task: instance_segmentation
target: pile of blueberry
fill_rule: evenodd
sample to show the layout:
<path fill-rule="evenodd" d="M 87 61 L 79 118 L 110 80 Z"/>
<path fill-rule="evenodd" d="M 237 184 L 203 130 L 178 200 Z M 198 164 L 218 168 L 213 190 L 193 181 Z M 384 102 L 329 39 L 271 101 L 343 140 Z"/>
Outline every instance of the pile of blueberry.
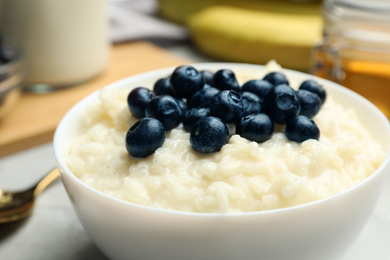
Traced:
<path fill-rule="evenodd" d="M 15 59 L 15 54 L 12 48 L 7 44 L 5 42 L 3 39 L 3 37 L 0 33 L 0 65 L 2 65 L 6 64 L 10 62 Z"/>
<path fill-rule="evenodd" d="M 272 137 L 275 123 L 285 125 L 285 134 L 290 141 L 302 142 L 308 139 L 319 139 L 320 132 L 316 124 L 311 118 L 317 114 L 326 97 L 326 93 L 323 88 L 317 81 L 307 80 L 302 83 L 297 91 L 290 87 L 288 79 L 282 72 L 270 72 L 262 79 L 251 80 L 240 86 L 233 71 L 226 69 L 219 70 L 214 73 L 207 70 L 199 71 L 190 65 L 184 65 L 176 68 L 170 76 L 162 78 L 155 82 L 153 91 L 145 87 L 139 87 L 134 89 L 129 93 L 127 101 L 130 110 L 133 116 L 140 119 L 128 131 L 126 137 L 126 147 L 130 155 L 136 158 L 143 158 L 149 156 L 165 142 L 166 132 L 182 124 L 184 129 L 190 132 L 190 142 L 193 149 L 201 153 L 211 153 L 219 151 L 229 138 L 228 124 L 235 124 L 237 134 L 251 141 L 264 142 Z"/>

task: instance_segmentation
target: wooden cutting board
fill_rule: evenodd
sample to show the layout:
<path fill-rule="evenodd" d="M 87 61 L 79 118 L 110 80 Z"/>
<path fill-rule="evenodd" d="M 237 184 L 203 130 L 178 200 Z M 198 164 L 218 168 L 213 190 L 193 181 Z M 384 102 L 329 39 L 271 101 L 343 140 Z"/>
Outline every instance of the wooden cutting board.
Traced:
<path fill-rule="evenodd" d="M 55 129 L 60 120 L 71 107 L 84 97 L 92 92 L 120 79 L 133 75 L 147 71 L 170 66 L 175 66 L 183 64 L 187 62 L 150 43 L 144 42 L 133 42 L 115 45 L 112 48 L 110 63 L 105 70 L 95 78 L 82 84 L 65 89 L 56 91 L 46 94 L 41 94 L 23 93 L 15 108 L 3 121 L 0 121 L 0 157 L 6 155 L 52 140 Z"/>

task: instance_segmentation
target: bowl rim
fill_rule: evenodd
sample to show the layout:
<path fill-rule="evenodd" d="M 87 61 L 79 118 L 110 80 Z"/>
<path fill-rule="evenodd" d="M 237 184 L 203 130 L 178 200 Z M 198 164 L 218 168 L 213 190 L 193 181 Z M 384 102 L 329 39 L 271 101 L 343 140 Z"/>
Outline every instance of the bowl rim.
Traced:
<path fill-rule="evenodd" d="M 122 88 L 126 84 L 144 79 L 157 74 L 162 75 L 173 71 L 177 66 L 169 66 L 136 74 L 111 83 L 89 94 L 76 103 L 63 117 L 59 123 L 55 131 L 53 141 L 53 147 L 55 156 L 57 163 L 63 171 L 59 170 L 61 175 L 65 174 L 74 182 L 88 191 L 96 194 L 114 202 L 144 210 L 150 211 L 155 213 L 170 214 L 185 216 L 216 217 L 222 216 L 226 217 L 241 216 L 254 216 L 278 214 L 295 211 L 332 201 L 345 194 L 350 193 L 360 188 L 370 182 L 380 174 L 390 174 L 383 171 L 385 166 L 390 164 L 390 144 L 387 149 L 385 158 L 379 167 L 372 173 L 362 181 L 355 185 L 343 191 L 325 198 L 302 204 L 288 207 L 259 211 L 218 213 L 214 212 L 192 212 L 155 208 L 123 200 L 109 195 L 91 187 L 83 182 L 70 171 L 63 159 L 59 147 L 59 143 L 61 130 L 68 118 L 72 116 L 76 111 L 98 95 L 100 91 L 108 89 Z M 329 85 L 332 90 L 344 92 L 361 101 L 377 115 L 378 119 L 386 126 L 387 132 L 390 136 L 390 124 L 387 118 L 377 107 L 364 97 L 353 91 L 341 85 L 313 75 L 298 71 L 282 68 L 281 70 L 288 74 L 309 79 L 314 79 L 318 81 L 327 88 Z M 254 64 L 229 62 L 199 62 L 185 64 L 193 66 L 199 70 L 203 69 L 224 68 L 227 66 L 235 68 L 240 67 L 259 69 L 262 71 L 267 66 Z"/>

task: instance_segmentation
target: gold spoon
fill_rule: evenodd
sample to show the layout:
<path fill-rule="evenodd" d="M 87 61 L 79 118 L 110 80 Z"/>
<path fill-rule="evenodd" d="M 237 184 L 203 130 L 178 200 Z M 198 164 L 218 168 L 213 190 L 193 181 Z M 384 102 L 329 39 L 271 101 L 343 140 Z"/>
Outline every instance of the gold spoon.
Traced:
<path fill-rule="evenodd" d="M 57 169 L 54 169 L 40 180 L 39 182 L 27 190 L 14 192 L 10 191 L 4 191 L 0 189 L 0 223 L 6 223 L 22 219 L 30 215 L 32 211 L 34 203 L 34 199 L 47 187 L 54 181 L 59 177 L 59 173 Z"/>

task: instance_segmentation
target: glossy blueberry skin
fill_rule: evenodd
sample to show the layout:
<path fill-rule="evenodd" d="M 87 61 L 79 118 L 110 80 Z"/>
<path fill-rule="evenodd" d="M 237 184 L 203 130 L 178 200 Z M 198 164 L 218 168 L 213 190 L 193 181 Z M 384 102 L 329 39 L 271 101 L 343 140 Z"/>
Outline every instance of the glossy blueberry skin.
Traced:
<path fill-rule="evenodd" d="M 251 92 L 245 92 L 247 91 L 243 92 L 240 92 L 241 99 L 242 105 L 242 111 L 240 117 L 243 117 L 252 114 L 260 113 L 261 111 L 261 102 L 259 97 L 255 94 Z"/>
<path fill-rule="evenodd" d="M 309 79 L 310 80 L 304 80 L 306 81 L 302 82 L 299 88 L 300 89 L 302 89 L 310 91 L 318 95 L 323 103 L 325 102 L 326 98 L 326 92 L 325 90 L 317 81 Z"/>
<path fill-rule="evenodd" d="M 229 138 L 229 133 L 227 125 L 220 119 L 212 116 L 204 117 L 199 119 L 193 127 L 190 134 L 190 141 L 192 148 L 196 151 L 200 153 L 211 153 L 219 151 L 227 142 Z"/>
<path fill-rule="evenodd" d="M 319 140 L 320 134 L 319 128 L 318 127 L 313 120 L 303 115 L 300 115 L 293 117 L 288 121 L 286 125 L 285 132 L 286 135 L 289 140 L 301 143 L 307 140 L 312 139 Z"/>
<path fill-rule="evenodd" d="M 176 68 L 173 72 L 170 78 L 171 87 L 176 96 L 182 98 L 191 99 L 192 95 L 202 88 L 204 84 L 204 80 L 202 74 L 198 70 L 191 66 L 187 65 L 183 65 Z"/>
<path fill-rule="evenodd" d="M 213 96 L 219 93 L 219 90 L 213 87 L 206 85 L 204 85 L 209 87 L 205 87 L 198 91 L 194 94 L 189 102 L 189 107 L 193 108 L 194 107 L 210 107 Z"/>
<path fill-rule="evenodd" d="M 213 86 L 207 83 L 205 83 L 202 89 L 209 88 L 213 87 Z"/>
<path fill-rule="evenodd" d="M 209 85 L 212 86 L 214 85 L 213 76 L 214 78 L 214 73 L 208 70 L 204 70 L 200 71 L 203 77 L 204 81 L 204 83 Z"/>
<path fill-rule="evenodd" d="M 278 124 L 285 124 L 290 118 L 299 114 L 300 110 L 300 104 L 295 90 L 287 85 L 283 84 L 277 86 L 270 90 L 264 101 L 263 106 L 263 111 L 268 115 L 269 115 L 272 121 Z"/>
<path fill-rule="evenodd" d="M 182 99 L 174 97 L 175 100 L 178 104 L 181 109 L 182 113 L 182 118 L 184 115 L 187 111 L 188 110 L 188 106 L 186 102 Z"/>
<path fill-rule="evenodd" d="M 127 98 L 127 101 L 129 109 L 133 116 L 137 118 L 141 118 L 145 117 L 145 110 L 148 103 L 155 97 L 155 93 L 149 89 L 145 87 L 137 87 L 130 92 Z"/>
<path fill-rule="evenodd" d="M 222 90 L 212 98 L 210 109 L 210 114 L 221 119 L 227 124 L 237 122 L 241 118 L 242 108 L 242 102 L 240 94 L 238 92 L 231 90 Z"/>
<path fill-rule="evenodd" d="M 217 71 L 214 75 L 213 80 L 214 85 L 213 86 L 220 90 L 229 90 L 240 91 L 240 86 L 233 71 L 228 69 L 222 69 Z"/>
<path fill-rule="evenodd" d="M 268 93 L 274 86 L 269 81 L 263 80 L 249 80 L 242 85 L 241 90 L 241 91 L 245 91 L 254 93 L 255 94 L 260 98 L 261 102 L 263 102 L 265 98 Z"/>
<path fill-rule="evenodd" d="M 125 138 L 125 145 L 128 152 L 132 157 L 137 158 L 144 158 L 154 153 L 156 149 L 162 146 L 165 140 L 166 136 L 166 131 L 164 125 L 159 120 L 152 118 L 142 118 L 131 127 L 128 131 Z"/>
<path fill-rule="evenodd" d="M 200 119 L 204 117 L 206 117 L 210 115 L 210 111 L 208 108 L 196 107 L 197 108 L 192 108 L 188 110 L 184 116 L 182 121 L 183 123 L 183 128 L 187 131 L 191 131 L 192 128 L 195 123 Z"/>
<path fill-rule="evenodd" d="M 303 89 L 299 89 L 296 93 L 299 101 L 301 105 L 300 115 L 304 115 L 310 118 L 314 117 L 319 111 L 322 105 L 322 103 L 320 97 L 316 94 L 312 92 Z"/>
<path fill-rule="evenodd" d="M 161 78 L 156 81 L 154 85 L 153 90 L 156 95 L 169 95 L 174 96 L 174 93 L 171 87 L 170 82 L 170 77 L 164 77 L 166 78 Z"/>
<path fill-rule="evenodd" d="M 281 72 L 270 72 L 264 76 L 263 80 L 265 80 L 269 82 L 273 85 L 275 86 L 283 84 L 289 85 L 289 82 L 285 74 Z"/>
<path fill-rule="evenodd" d="M 166 95 L 161 95 L 153 98 L 146 107 L 145 114 L 148 117 L 156 118 L 163 123 L 167 131 L 172 129 L 176 127 L 181 123 L 182 115 L 182 111 L 179 105 L 176 100 L 172 96 Z"/>
<path fill-rule="evenodd" d="M 260 143 L 264 142 L 268 140 L 272 137 L 274 130 L 274 124 L 267 114 L 259 113 L 257 114 L 252 114 L 242 118 L 236 125 L 236 133 L 242 137 L 247 139 L 253 141 Z"/>

